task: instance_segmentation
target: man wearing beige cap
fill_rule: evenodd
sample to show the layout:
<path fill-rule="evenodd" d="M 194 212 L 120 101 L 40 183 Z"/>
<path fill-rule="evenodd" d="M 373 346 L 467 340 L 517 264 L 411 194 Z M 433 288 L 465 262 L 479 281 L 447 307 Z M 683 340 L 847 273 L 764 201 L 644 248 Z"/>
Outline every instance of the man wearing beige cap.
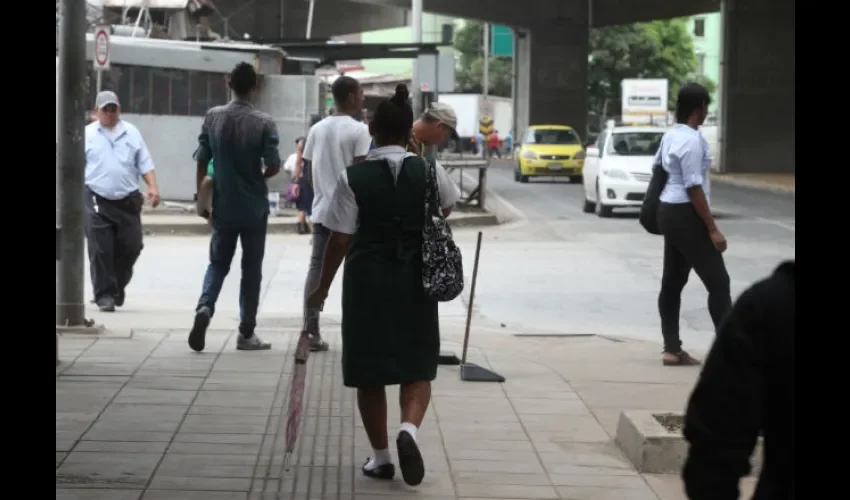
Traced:
<path fill-rule="evenodd" d="M 447 104 L 438 102 L 433 102 L 413 125 L 411 143 L 408 149 L 421 155 L 430 161 L 435 160 L 437 148 L 445 143 L 450 137 L 457 139 L 458 135 L 456 131 L 457 117 L 453 107 Z"/>
<path fill-rule="evenodd" d="M 86 207 L 85 228 L 95 302 L 102 312 L 110 312 L 124 304 L 125 290 L 133 274 L 133 267 L 142 250 L 142 235 L 141 214 L 144 198 L 140 192 L 138 178 L 142 177 L 148 186 L 147 197 L 155 208 L 160 203 L 153 161 L 139 130 L 131 124 L 120 119 L 120 101 L 113 91 L 103 91 L 97 94 L 94 112 L 97 119 L 85 127 L 85 201 Z"/>
<path fill-rule="evenodd" d="M 407 150 L 418 154 L 431 163 L 435 164 L 436 172 L 438 179 L 440 201 L 443 206 L 452 206 L 460 200 L 461 193 L 456 184 L 449 178 L 447 173 L 436 158 L 437 148 L 444 143 L 449 137 L 457 138 L 456 126 L 457 120 L 454 110 L 450 105 L 438 102 L 433 102 L 418 120 L 414 122 L 412 133 Z"/>

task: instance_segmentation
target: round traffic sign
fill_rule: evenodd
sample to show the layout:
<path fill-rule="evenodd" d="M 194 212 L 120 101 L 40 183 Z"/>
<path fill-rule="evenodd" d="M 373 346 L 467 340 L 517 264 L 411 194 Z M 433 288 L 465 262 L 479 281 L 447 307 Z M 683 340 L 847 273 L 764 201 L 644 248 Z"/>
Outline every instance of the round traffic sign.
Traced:
<path fill-rule="evenodd" d="M 102 67 L 107 65 L 109 61 L 109 37 L 108 32 L 104 29 L 100 29 L 95 33 L 94 44 L 94 56 L 96 65 Z"/>

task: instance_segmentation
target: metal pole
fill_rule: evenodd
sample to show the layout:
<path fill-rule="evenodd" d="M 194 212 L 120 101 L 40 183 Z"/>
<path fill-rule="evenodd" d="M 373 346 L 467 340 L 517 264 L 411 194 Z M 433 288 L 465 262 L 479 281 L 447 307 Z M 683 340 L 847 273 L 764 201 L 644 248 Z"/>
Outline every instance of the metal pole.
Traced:
<path fill-rule="evenodd" d="M 306 39 L 310 40 L 311 36 L 312 28 L 314 14 L 315 0 L 310 0 L 309 3 L 307 22 L 306 31 Z"/>
<path fill-rule="evenodd" d="M 84 132 L 86 113 L 85 97 L 87 93 L 86 50 L 86 3 L 78 0 L 61 0 L 61 7 L 59 59 L 58 152 L 57 178 L 59 194 L 59 221 L 62 228 L 61 259 L 57 264 L 56 301 L 56 324 L 66 326 L 81 326 L 85 324 L 84 285 L 84 205 L 83 200 L 85 160 L 84 153 Z"/>
<path fill-rule="evenodd" d="M 423 40 L 422 35 L 423 0 L 411 0 L 411 7 L 412 43 L 421 44 Z M 419 56 L 414 60 L 412 72 L 412 92 L 414 117 L 422 113 L 422 104 L 421 85 L 419 67 Z"/>
<path fill-rule="evenodd" d="M 102 70 L 98 69 L 96 71 L 96 92 L 99 93 L 102 89 Z"/>
<path fill-rule="evenodd" d="M 490 47 L 490 23 L 484 23 L 483 28 L 483 52 L 484 56 L 483 61 L 482 90 L 483 98 L 485 102 L 488 100 L 489 88 L 489 69 Z"/>
<path fill-rule="evenodd" d="M 471 287 L 469 299 L 465 332 L 463 346 L 461 363 L 466 365 L 468 350 L 470 333 L 471 319 L 473 310 L 475 290 L 476 286 L 481 247 L 482 243 L 482 232 L 479 231 L 477 237 L 476 251 L 475 253 Z"/>

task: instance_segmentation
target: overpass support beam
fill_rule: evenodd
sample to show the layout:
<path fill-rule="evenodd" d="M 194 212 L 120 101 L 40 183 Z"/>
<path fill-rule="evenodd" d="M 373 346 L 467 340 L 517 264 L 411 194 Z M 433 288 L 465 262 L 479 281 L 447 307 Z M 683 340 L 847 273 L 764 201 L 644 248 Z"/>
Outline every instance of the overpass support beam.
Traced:
<path fill-rule="evenodd" d="M 243 0 L 216 0 L 216 4 L 222 16 L 228 19 L 231 37 L 239 39 L 245 33 L 249 33 L 254 40 L 288 38 L 305 38 L 309 7 L 307 0 L 254 0 L 250 3 Z M 407 10 L 403 8 L 358 3 L 345 0 L 316 0 L 311 38 L 327 38 L 333 35 L 340 35 L 406 25 L 407 20 Z M 223 22 L 214 17 L 214 29 L 224 34 Z"/>
<path fill-rule="evenodd" d="M 583 139 L 585 135 L 588 110 L 587 82 L 588 74 L 588 39 L 589 33 L 588 2 L 578 2 L 553 20 L 546 19 L 531 26 L 530 30 L 517 30 L 515 53 L 517 57 L 515 134 L 523 134 L 529 124 L 563 124 L 572 126 Z"/>
<path fill-rule="evenodd" d="M 721 138 L 720 165 L 724 172 L 754 173 L 795 173 L 795 0 L 723 0 L 724 44 L 722 74 L 723 85 L 720 104 Z"/>

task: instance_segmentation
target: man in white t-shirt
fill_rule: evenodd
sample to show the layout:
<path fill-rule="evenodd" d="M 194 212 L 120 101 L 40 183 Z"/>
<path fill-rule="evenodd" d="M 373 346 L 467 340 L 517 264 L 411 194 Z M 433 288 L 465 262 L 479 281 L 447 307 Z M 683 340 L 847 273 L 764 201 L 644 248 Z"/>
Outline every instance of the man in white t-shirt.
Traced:
<path fill-rule="evenodd" d="M 310 177 L 314 192 L 312 213 L 313 231 L 312 251 L 305 286 L 304 296 L 305 300 L 318 285 L 323 254 L 330 231 L 322 225 L 341 173 L 345 168 L 364 159 L 369 151 L 372 140 L 367 125 L 353 118 L 361 114 L 364 102 L 363 91 L 356 79 L 346 76 L 339 76 L 332 85 L 332 93 L 335 103 L 335 113 L 318 122 L 310 129 L 304 146 L 303 159 L 311 163 Z M 329 345 L 321 339 L 319 325 L 319 315 L 317 311 L 307 311 L 305 306 L 305 329 L 311 339 L 311 348 L 315 351 L 327 350 Z"/>

